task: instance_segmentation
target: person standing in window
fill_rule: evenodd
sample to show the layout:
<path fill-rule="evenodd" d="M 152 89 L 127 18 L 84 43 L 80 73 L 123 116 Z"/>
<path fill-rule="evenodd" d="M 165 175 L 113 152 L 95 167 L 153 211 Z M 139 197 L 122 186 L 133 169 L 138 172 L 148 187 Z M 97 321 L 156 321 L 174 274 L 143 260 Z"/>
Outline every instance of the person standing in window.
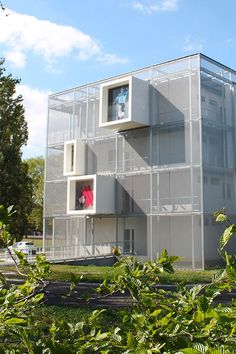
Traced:
<path fill-rule="evenodd" d="M 122 87 L 116 97 L 113 103 L 114 104 L 116 104 L 116 113 L 117 119 L 121 119 L 125 118 L 125 107 L 126 103 L 128 100 L 128 89 Z"/>

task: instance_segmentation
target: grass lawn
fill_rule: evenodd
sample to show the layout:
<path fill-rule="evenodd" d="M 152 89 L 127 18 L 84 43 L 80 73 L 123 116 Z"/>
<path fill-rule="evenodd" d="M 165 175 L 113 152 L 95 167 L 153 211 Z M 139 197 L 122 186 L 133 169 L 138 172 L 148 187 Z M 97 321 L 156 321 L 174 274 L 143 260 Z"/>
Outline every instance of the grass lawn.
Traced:
<path fill-rule="evenodd" d="M 165 272 L 159 276 L 160 282 L 160 283 L 165 284 L 181 283 L 184 284 L 204 283 L 211 282 L 213 275 L 220 269 L 214 270 L 216 269 L 206 270 L 190 270 L 186 269 L 184 270 L 177 270 L 172 274 L 167 273 Z"/>
<path fill-rule="evenodd" d="M 71 281 L 71 272 L 77 276 L 83 276 L 82 281 L 97 282 L 102 282 L 106 278 L 112 281 L 112 280 L 117 272 L 115 268 L 110 267 L 92 266 L 81 266 L 59 265 L 51 265 L 52 273 L 49 279 L 53 280 L 66 281 Z M 195 283 L 210 282 L 216 270 L 206 270 L 202 271 L 198 270 L 176 270 L 174 274 L 164 273 L 159 276 L 160 280 L 160 283 L 167 284 L 180 283 L 186 284 L 191 283 Z"/>
<path fill-rule="evenodd" d="M 81 281 L 86 282 L 96 282 L 100 283 L 106 278 L 111 281 L 113 280 L 114 276 L 117 272 L 115 268 L 107 266 L 81 266 L 58 264 L 59 265 L 52 264 L 51 267 L 52 272 L 49 277 L 49 280 L 66 281 L 71 281 L 71 273 L 78 277 L 82 276 Z M 213 276 L 218 270 L 181 270 L 177 269 L 174 274 L 162 273 L 159 277 L 160 283 L 165 284 L 170 284 L 179 283 L 186 284 L 201 283 L 210 282 Z M 13 266 L 9 267 L 2 267 L 2 269 L 0 264 L 0 271 L 16 270 Z"/>
<path fill-rule="evenodd" d="M 67 320 L 71 323 L 76 323 L 87 319 L 88 317 L 95 310 L 88 307 L 84 308 L 71 307 L 67 306 L 51 306 L 41 305 L 35 308 L 35 312 L 36 318 L 42 325 L 46 325 L 54 321 Z M 104 313 L 100 318 L 105 319 L 104 324 L 109 331 L 109 327 L 114 325 L 114 319 L 120 321 L 120 314 L 122 317 L 127 310 L 120 309 L 118 310 L 109 309 L 104 311 Z"/>
<path fill-rule="evenodd" d="M 86 320 L 89 315 L 92 311 L 91 309 L 87 308 L 86 309 L 74 307 L 60 306 L 51 306 L 41 305 L 38 307 L 36 307 L 34 312 L 37 320 L 41 323 L 42 326 L 46 326 L 52 322 L 57 321 L 69 319 L 70 323 L 75 323 L 81 321 Z"/>
<path fill-rule="evenodd" d="M 116 274 L 116 270 L 112 267 L 108 266 L 95 266 L 91 265 L 87 266 L 63 265 L 61 264 L 55 265 L 54 263 L 51 267 L 52 272 L 49 278 L 51 280 L 66 281 L 70 281 L 71 279 L 71 275 L 72 273 L 77 276 L 81 276 L 83 277 L 81 281 L 90 282 L 101 282 L 106 278 L 110 280 L 112 280 L 115 274 Z"/>

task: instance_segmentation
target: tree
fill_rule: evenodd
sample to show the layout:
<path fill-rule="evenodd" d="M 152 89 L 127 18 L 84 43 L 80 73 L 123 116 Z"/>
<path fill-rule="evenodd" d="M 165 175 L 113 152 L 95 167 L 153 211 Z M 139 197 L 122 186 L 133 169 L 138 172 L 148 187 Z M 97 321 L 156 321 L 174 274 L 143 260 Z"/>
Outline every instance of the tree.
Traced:
<path fill-rule="evenodd" d="M 29 229 L 32 233 L 33 230 L 42 231 L 43 227 L 43 193 L 44 171 L 44 158 L 41 156 L 33 158 L 27 159 L 25 162 L 27 163 L 29 176 L 31 177 L 33 185 L 33 194 L 32 198 L 33 204 L 33 208 L 29 216 L 28 221 L 29 225 Z"/>
<path fill-rule="evenodd" d="M 10 256 L 15 264 L 16 270 L 23 280 L 23 284 L 15 285 L 9 283 L 0 271 L 0 353 L 34 353 L 30 339 L 27 335 L 31 334 L 34 327 L 33 311 L 36 306 L 41 303 L 44 295 L 43 292 L 47 285 L 42 278 L 48 275 L 50 270 L 44 255 L 37 255 L 34 264 L 30 264 L 27 260 L 27 257 L 23 253 L 15 251 L 15 255 L 10 251 L 9 246 L 12 242 L 12 236 L 9 231 L 12 222 L 16 214 L 12 206 L 6 208 L 0 204 L 0 238 Z M 7 350 L 12 344 L 15 348 Z"/>
<path fill-rule="evenodd" d="M 0 64 L 0 203 L 6 207 L 12 204 L 17 211 L 10 227 L 10 232 L 17 240 L 21 239 L 27 229 L 27 224 L 28 216 L 32 208 L 32 182 L 28 172 L 28 165 L 22 161 L 22 154 L 21 149 L 23 145 L 26 145 L 28 137 L 28 130 L 24 115 L 23 101 L 22 96 L 16 94 L 16 86 L 21 80 L 13 78 L 11 74 L 5 74 L 4 59 L 0 59 Z"/>
<path fill-rule="evenodd" d="M 3 5 L 1 1 L 0 2 L 0 7 L 1 11 L 5 11 L 5 7 Z"/>

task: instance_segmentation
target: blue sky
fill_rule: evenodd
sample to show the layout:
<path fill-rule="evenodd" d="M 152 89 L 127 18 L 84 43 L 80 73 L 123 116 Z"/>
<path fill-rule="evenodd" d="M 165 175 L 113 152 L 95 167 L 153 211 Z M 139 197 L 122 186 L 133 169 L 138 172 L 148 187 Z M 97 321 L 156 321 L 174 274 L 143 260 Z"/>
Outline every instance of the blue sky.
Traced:
<path fill-rule="evenodd" d="M 24 158 L 45 154 L 45 131 L 47 111 L 47 100 L 48 94 L 53 93 L 142 67 L 194 53 L 201 52 L 230 67 L 236 69 L 236 29 L 235 22 L 236 0 L 96 0 L 3 0 L 7 15 L 0 13 L 0 55 L 6 58 L 5 66 L 13 75 L 23 80 L 18 92 L 23 94 L 30 138 L 27 146 L 24 150 Z"/>

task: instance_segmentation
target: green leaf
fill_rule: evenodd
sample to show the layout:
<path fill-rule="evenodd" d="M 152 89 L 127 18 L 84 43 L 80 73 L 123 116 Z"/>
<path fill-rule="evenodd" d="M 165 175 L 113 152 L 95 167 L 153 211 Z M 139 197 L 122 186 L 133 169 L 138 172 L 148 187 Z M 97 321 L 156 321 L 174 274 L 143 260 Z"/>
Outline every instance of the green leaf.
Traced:
<path fill-rule="evenodd" d="M 232 237 L 233 235 L 236 231 L 236 225 L 234 224 L 231 225 L 225 229 L 225 230 L 220 239 L 220 250 L 224 250 L 223 249 L 227 244 Z"/>
<path fill-rule="evenodd" d="M 14 206 L 15 205 L 12 205 L 8 207 L 7 210 L 8 216 L 10 216 L 15 213 L 16 213 L 16 210 L 13 210 Z"/>
<path fill-rule="evenodd" d="M 112 337 L 112 339 L 116 341 L 117 342 L 121 342 L 122 340 L 122 336 L 121 336 L 117 334 L 113 334 Z"/>
<path fill-rule="evenodd" d="M 199 310 L 197 310 L 194 314 L 194 316 L 193 314 L 194 321 L 199 323 L 203 321 L 204 321 L 204 319 L 205 317 L 203 312 Z"/>
<path fill-rule="evenodd" d="M 104 332 L 106 333 L 101 333 L 99 331 L 94 339 L 97 341 L 100 341 L 108 337 L 108 333 Z"/>
<path fill-rule="evenodd" d="M 44 294 L 42 293 L 38 294 L 37 294 L 33 297 L 34 301 L 35 302 L 39 302 L 44 298 Z"/>
<path fill-rule="evenodd" d="M 205 353 L 207 349 L 208 348 L 201 343 L 194 343 L 193 346 L 194 349 L 197 350 L 202 353 Z"/>
<path fill-rule="evenodd" d="M 230 278 L 235 281 L 236 281 L 236 265 L 227 265 L 226 268 L 226 272 L 229 278 Z"/>
<path fill-rule="evenodd" d="M 119 327 L 116 327 L 114 331 L 115 335 L 116 334 L 121 330 Z"/>
<path fill-rule="evenodd" d="M 213 349 L 209 348 L 206 353 L 207 354 L 224 354 L 225 353 L 224 349 L 221 350 L 217 349 Z"/>
<path fill-rule="evenodd" d="M 75 329 L 75 331 L 79 331 L 82 330 L 85 325 L 85 322 L 83 321 L 79 321 L 81 322 L 77 322 L 75 325 L 74 331 Z"/>
<path fill-rule="evenodd" d="M 127 335 L 127 344 L 129 349 L 133 349 L 133 351 L 136 347 L 137 343 L 137 341 L 131 332 L 128 332 Z"/>
<path fill-rule="evenodd" d="M 15 318 L 13 317 L 9 319 L 8 318 L 5 322 L 4 320 L 4 324 L 9 325 L 20 325 L 25 324 L 27 323 L 25 319 L 19 318 Z"/>
<path fill-rule="evenodd" d="M 201 354 L 203 353 L 199 351 L 199 350 L 191 348 L 184 348 L 186 349 L 182 349 L 180 350 L 182 351 L 175 354 L 182 354 L 180 353 L 187 354 Z"/>
<path fill-rule="evenodd" d="M 156 310 L 150 314 L 150 317 L 157 317 L 162 311 L 163 310 L 159 309 L 157 310 Z"/>
<path fill-rule="evenodd" d="M 225 214 L 221 213 L 219 213 L 216 217 L 215 221 L 218 222 L 222 222 L 227 221 L 227 216 Z"/>
<path fill-rule="evenodd" d="M 206 312 L 209 307 L 209 302 L 208 298 L 204 295 L 203 295 L 199 297 L 198 302 L 202 311 L 205 312 Z"/>

